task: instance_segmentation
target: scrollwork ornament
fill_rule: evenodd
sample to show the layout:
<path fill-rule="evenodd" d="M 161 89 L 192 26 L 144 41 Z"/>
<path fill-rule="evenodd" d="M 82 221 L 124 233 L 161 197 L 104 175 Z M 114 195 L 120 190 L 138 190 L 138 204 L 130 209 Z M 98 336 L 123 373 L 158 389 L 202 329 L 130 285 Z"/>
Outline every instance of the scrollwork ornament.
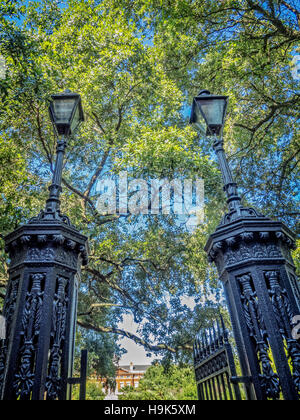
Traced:
<path fill-rule="evenodd" d="M 267 253 L 265 247 L 261 244 L 259 244 L 255 243 L 252 249 L 253 255 L 256 258 L 265 258 L 267 257 Z"/>
<path fill-rule="evenodd" d="M 279 399 L 280 395 L 280 388 L 278 375 L 274 373 L 271 365 L 268 351 L 268 347 L 265 342 L 259 342 L 257 347 L 259 352 L 259 359 L 261 363 L 262 369 L 263 374 L 259 375 L 263 392 L 264 392 L 267 397 L 275 400 Z"/>
<path fill-rule="evenodd" d="M 286 240 L 286 236 L 281 232 L 276 232 L 276 235 L 277 239 L 284 241 Z"/>
<path fill-rule="evenodd" d="M 264 240 L 268 240 L 270 236 L 270 233 L 268 232 L 261 232 L 259 233 L 260 239 Z"/>
<path fill-rule="evenodd" d="M 74 250 L 76 247 L 76 242 L 75 242 L 71 240 L 67 240 L 66 243 L 66 247 L 71 250 Z"/>
<path fill-rule="evenodd" d="M 23 338 L 23 345 L 20 352 L 20 362 L 16 369 L 13 386 L 17 398 L 24 399 L 30 399 L 30 396 L 33 385 L 34 374 L 33 369 L 36 349 L 35 346 L 35 337 L 39 335 L 41 314 L 44 293 L 43 288 L 43 282 L 45 278 L 44 274 L 37 273 L 31 275 L 32 285 L 31 290 L 27 292 L 22 321 L 22 328 L 21 335 Z"/>
<path fill-rule="evenodd" d="M 242 291 L 241 297 L 243 306 L 245 319 L 249 332 L 255 343 L 257 353 L 261 368 L 260 380 L 262 388 L 267 398 L 277 400 L 280 396 L 280 383 L 278 375 L 273 370 L 269 354 L 269 343 L 265 325 L 258 303 L 257 296 L 252 284 L 252 279 L 250 274 L 246 274 L 238 278 Z"/>
<path fill-rule="evenodd" d="M 65 242 L 65 238 L 64 236 L 59 234 L 60 235 L 53 235 L 53 240 L 55 244 L 61 245 Z"/>
<path fill-rule="evenodd" d="M 241 239 L 247 242 L 252 241 L 254 239 L 254 235 L 253 232 L 245 232 L 241 234 Z"/>
<path fill-rule="evenodd" d="M 38 235 L 37 237 L 37 241 L 39 244 L 43 244 L 47 243 L 47 235 Z"/>
<path fill-rule="evenodd" d="M 29 244 L 31 240 L 31 236 L 27 235 L 23 235 L 20 239 L 21 244 L 24 245 Z"/>
<path fill-rule="evenodd" d="M 267 246 L 268 257 L 269 256 L 271 258 L 278 258 L 282 257 L 281 253 L 278 248 L 275 244 L 271 244 Z"/>
<path fill-rule="evenodd" d="M 225 255 L 225 260 L 228 265 L 234 264 L 238 262 L 238 258 L 239 254 L 230 249 L 228 249 Z"/>
<path fill-rule="evenodd" d="M 251 253 L 249 247 L 245 245 L 241 244 L 239 251 L 240 251 L 240 254 L 243 260 L 250 259 L 251 257 Z"/>
<path fill-rule="evenodd" d="M 10 336 L 11 326 L 12 321 L 15 310 L 18 292 L 19 286 L 19 277 L 12 279 L 10 284 L 9 289 L 4 307 L 3 313 L 5 317 L 6 321 L 6 339 L 0 341 L 0 395 L 2 390 L 4 375 L 6 358 L 7 354 L 7 345 L 8 337 Z"/>
<path fill-rule="evenodd" d="M 284 341 L 286 341 L 287 349 L 293 368 L 293 379 L 298 392 L 300 392 L 300 348 L 299 344 L 292 336 L 292 330 L 294 325 L 293 321 L 295 313 L 292 310 L 288 294 L 286 289 L 282 288 L 280 282 L 280 273 L 277 271 L 269 271 L 265 272 L 265 276 L 268 281 L 268 290 L 278 327 Z"/>
<path fill-rule="evenodd" d="M 67 289 L 68 280 L 62 277 L 57 278 L 58 290 L 54 297 L 53 307 L 52 328 L 51 336 L 52 338 L 52 344 L 50 352 L 49 367 L 48 377 L 46 382 L 47 398 L 49 400 L 54 400 L 58 398 L 61 386 L 60 369 L 62 354 L 62 349 L 65 338 L 66 322 L 68 304 Z"/>
<path fill-rule="evenodd" d="M 226 238 L 226 242 L 228 246 L 232 246 L 236 244 L 237 241 L 235 237 L 231 237 L 227 239 Z"/>

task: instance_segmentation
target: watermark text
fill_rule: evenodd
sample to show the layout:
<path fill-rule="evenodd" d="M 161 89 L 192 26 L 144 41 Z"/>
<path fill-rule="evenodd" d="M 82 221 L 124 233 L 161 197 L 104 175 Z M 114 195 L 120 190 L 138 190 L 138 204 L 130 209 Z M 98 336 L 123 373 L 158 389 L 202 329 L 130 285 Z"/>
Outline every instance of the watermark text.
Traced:
<path fill-rule="evenodd" d="M 97 207 L 98 212 L 103 215 L 112 215 L 116 214 L 123 215 L 165 215 L 186 216 L 197 220 L 197 225 L 204 222 L 204 181 L 201 179 L 175 179 L 171 180 L 165 179 L 153 179 L 149 180 L 139 179 L 135 179 L 129 180 L 127 172 L 122 172 L 115 179 L 109 178 L 99 181 L 96 188 L 98 194 Z"/>

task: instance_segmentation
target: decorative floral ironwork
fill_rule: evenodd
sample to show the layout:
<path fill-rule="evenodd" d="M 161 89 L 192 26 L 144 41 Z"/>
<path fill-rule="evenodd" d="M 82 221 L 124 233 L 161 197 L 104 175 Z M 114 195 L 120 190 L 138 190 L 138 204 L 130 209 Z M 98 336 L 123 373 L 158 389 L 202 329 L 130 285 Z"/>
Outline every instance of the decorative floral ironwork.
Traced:
<path fill-rule="evenodd" d="M 53 249 L 49 248 L 39 249 L 41 248 L 29 248 L 27 255 L 28 259 L 31 260 L 44 260 L 49 261 L 53 259 L 55 255 Z"/>
<path fill-rule="evenodd" d="M 68 280 L 62 277 L 58 277 L 57 282 L 57 291 L 54 297 L 53 310 L 51 340 L 52 345 L 51 346 L 49 364 L 49 371 L 46 383 L 47 397 L 48 400 L 54 400 L 58 398 L 61 385 L 60 369 L 62 354 L 62 350 L 65 338 L 66 322 L 68 303 L 67 290 Z"/>
<path fill-rule="evenodd" d="M 59 234 L 55 235 L 53 235 L 53 241 L 54 243 L 59 245 L 63 245 L 63 244 L 65 241 L 65 237 L 63 235 Z"/>
<path fill-rule="evenodd" d="M 0 394 L 1 392 L 4 377 L 5 365 L 7 350 L 7 344 L 11 329 L 11 324 L 15 310 L 17 297 L 18 293 L 19 283 L 19 277 L 15 277 L 17 278 L 13 278 L 10 284 L 5 305 L 4 308 L 3 313 L 6 320 L 6 339 L 0 340 Z"/>
<path fill-rule="evenodd" d="M 250 244 L 242 242 L 238 245 L 233 242 L 233 238 L 230 238 L 230 245 L 226 240 L 227 248 L 225 252 L 225 261 L 227 265 L 232 265 L 252 258 L 256 259 L 267 258 L 278 258 L 282 257 L 281 250 L 277 245 L 272 243 L 270 244 L 254 242 Z M 217 254 L 217 252 L 213 249 L 211 253 L 214 260 Z M 246 242 L 249 240 L 244 237 L 244 241 Z M 250 239 L 250 233 L 248 237 Z M 233 250 L 232 247 L 236 247 Z"/>
<path fill-rule="evenodd" d="M 34 381 L 34 367 L 36 348 L 36 337 L 39 335 L 41 314 L 44 294 L 44 285 L 45 275 L 40 273 L 31 274 L 31 289 L 27 292 L 22 321 L 22 329 L 21 333 L 23 344 L 20 351 L 20 360 L 15 373 L 13 387 L 17 398 L 24 399 L 29 399 L 32 389 Z"/>
<path fill-rule="evenodd" d="M 252 282 L 252 278 L 250 274 L 246 274 L 238 278 L 242 291 L 242 300 L 245 318 L 250 335 L 253 338 L 261 367 L 261 372 L 260 377 L 262 389 L 267 398 L 275 399 L 279 399 L 281 389 L 278 375 L 274 372 L 269 355 L 270 348 L 265 325 L 258 303 L 257 295 Z"/>
<path fill-rule="evenodd" d="M 280 284 L 280 273 L 277 271 L 266 271 L 265 275 L 268 285 L 269 294 L 278 326 L 281 334 L 286 343 L 288 353 L 292 363 L 293 369 L 293 377 L 296 388 L 300 393 L 300 345 L 292 336 L 292 330 L 294 326 L 293 320 L 294 316 L 286 289 L 282 288 Z"/>
<path fill-rule="evenodd" d="M 56 254 L 56 260 L 71 267 L 76 268 L 78 264 L 78 258 L 77 253 L 71 251 L 67 251 L 61 248 L 61 249 L 58 250 Z"/>

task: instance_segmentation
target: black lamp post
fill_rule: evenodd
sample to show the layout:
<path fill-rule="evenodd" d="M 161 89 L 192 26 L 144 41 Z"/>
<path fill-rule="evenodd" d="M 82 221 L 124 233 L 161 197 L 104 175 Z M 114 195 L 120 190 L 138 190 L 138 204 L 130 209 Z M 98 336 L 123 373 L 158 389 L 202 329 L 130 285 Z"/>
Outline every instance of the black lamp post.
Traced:
<path fill-rule="evenodd" d="M 300 288 L 290 250 L 295 247 L 295 235 L 284 224 L 270 220 L 253 209 L 243 206 L 224 151 L 223 132 L 228 101 L 228 97 L 211 95 L 209 91 L 202 91 L 194 100 L 192 109 L 191 122 L 196 124 L 205 135 L 214 137 L 214 149 L 217 155 L 224 182 L 224 188 L 228 201 L 229 211 L 224 217 L 216 232 L 211 235 L 205 249 L 209 256 L 209 260 L 216 264 L 225 292 L 229 309 L 243 376 L 240 380 L 244 382 L 248 398 L 261 400 L 268 399 L 279 399 L 282 395 L 285 400 L 298 400 L 300 393 L 300 347 L 292 332 L 295 325 L 294 317 L 300 313 Z"/>
<path fill-rule="evenodd" d="M 64 400 L 70 397 L 71 390 L 68 379 L 72 376 L 77 304 L 77 296 L 81 265 L 87 264 L 88 254 L 87 238 L 79 233 L 70 223 L 69 218 L 60 213 L 60 199 L 64 153 L 68 138 L 83 120 L 83 112 L 79 95 L 67 91 L 60 95 L 53 95 L 50 107 L 50 114 L 57 136 L 61 137 L 57 144 L 57 155 L 52 184 L 49 188 L 50 194 L 44 211 L 37 217 L 31 219 L 27 225 L 20 227 L 5 238 L 6 248 L 10 258 L 9 279 L 3 313 L 7 323 L 6 339 L 2 341 L 0 352 L 0 398 L 6 400 L 30 400 L 59 399 Z"/>
<path fill-rule="evenodd" d="M 237 191 L 237 184 L 235 183 L 225 154 L 223 136 L 223 131 L 228 104 L 228 97 L 222 96 L 211 95 L 209 91 L 204 90 L 194 99 L 191 118 L 191 123 L 195 123 L 202 133 L 208 137 L 212 136 L 216 139 L 213 146 L 217 155 L 223 179 L 224 187 L 228 200 L 230 211 L 239 216 L 241 212 L 241 201 Z"/>
<path fill-rule="evenodd" d="M 84 119 L 84 117 L 80 95 L 71 92 L 67 90 L 63 93 L 58 95 L 52 95 L 52 102 L 50 103 L 49 112 L 57 137 L 61 136 L 61 138 L 57 144 L 57 156 L 53 179 L 52 185 L 49 188 L 50 192 L 50 196 L 47 202 L 45 212 L 42 217 L 48 220 L 57 220 L 62 219 L 63 222 L 65 216 L 60 215 L 60 202 L 59 197 L 62 189 L 61 185 L 62 179 L 63 162 L 65 150 L 67 146 L 67 138 L 74 133 Z"/>

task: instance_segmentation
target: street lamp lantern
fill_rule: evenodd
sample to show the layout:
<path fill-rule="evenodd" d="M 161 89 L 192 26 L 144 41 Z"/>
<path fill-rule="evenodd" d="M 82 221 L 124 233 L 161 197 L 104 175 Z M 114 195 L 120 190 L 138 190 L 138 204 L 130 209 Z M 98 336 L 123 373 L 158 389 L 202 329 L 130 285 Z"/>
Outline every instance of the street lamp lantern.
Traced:
<path fill-rule="evenodd" d="M 219 164 L 223 179 L 224 187 L 228 200 L 229 209 L 233 217 L 234 216 L 241 217 L 241 199 L 238 194 L 237 185 L 233 178 L 233 176 L 227 160 L 224 148 L 223 132 L 228 104 L 228 97 L 211 94 L 209 90 L 202 90 L 199 94 L 193 101 L 190 123 L 195 124 L 204 136 L 215 136 L 215 141 L 213 146 L 218 158 Z"/>
<path fill-rule="evenodd" d="M 57 135 L 59 137 L 57 144 L 57 154 L 52 183 L 49 188 L 50 194 L 46 204 L 46 208 L 42 215 L 43 219 L 52 220 L 68 220 L 65 216 L 60 214 L 60 201 L 59 199 L 61 191 L 63 164 L 64 156 L 67 145 L 67 138 L 74 133 L 84 119 L 83 109 L 80 95 L 76 93 L 72 93 L 70 90 L 66 90 L 65 92 L 51 96 L 52 100 L 49 109 L 50 117 Z"/>
<path fill-rule="evenodd" d="M 193 103 L 191 117 L 190 122 L 195 123 L 202 133 L 207 136 L 219 136 L 222 134 L 225 120 L 228 103 L 228 96 L 221 96 L 213 95 L 207 90 L 202 90 L 198 96 L 194 98 Z"/>
<path fill-rule="evenodd" d="M 65 92 L 51 96 L 52 100 L 50 104 L 49 111 L 51 120 L 53 124 L 58 135 L 63 135 L 67 136 L 73 134 L 80 124 L 80 123 L 84 121 L 84 116 L 80 94 L 72 93 L 70 90 L 66 90 Z"/>

